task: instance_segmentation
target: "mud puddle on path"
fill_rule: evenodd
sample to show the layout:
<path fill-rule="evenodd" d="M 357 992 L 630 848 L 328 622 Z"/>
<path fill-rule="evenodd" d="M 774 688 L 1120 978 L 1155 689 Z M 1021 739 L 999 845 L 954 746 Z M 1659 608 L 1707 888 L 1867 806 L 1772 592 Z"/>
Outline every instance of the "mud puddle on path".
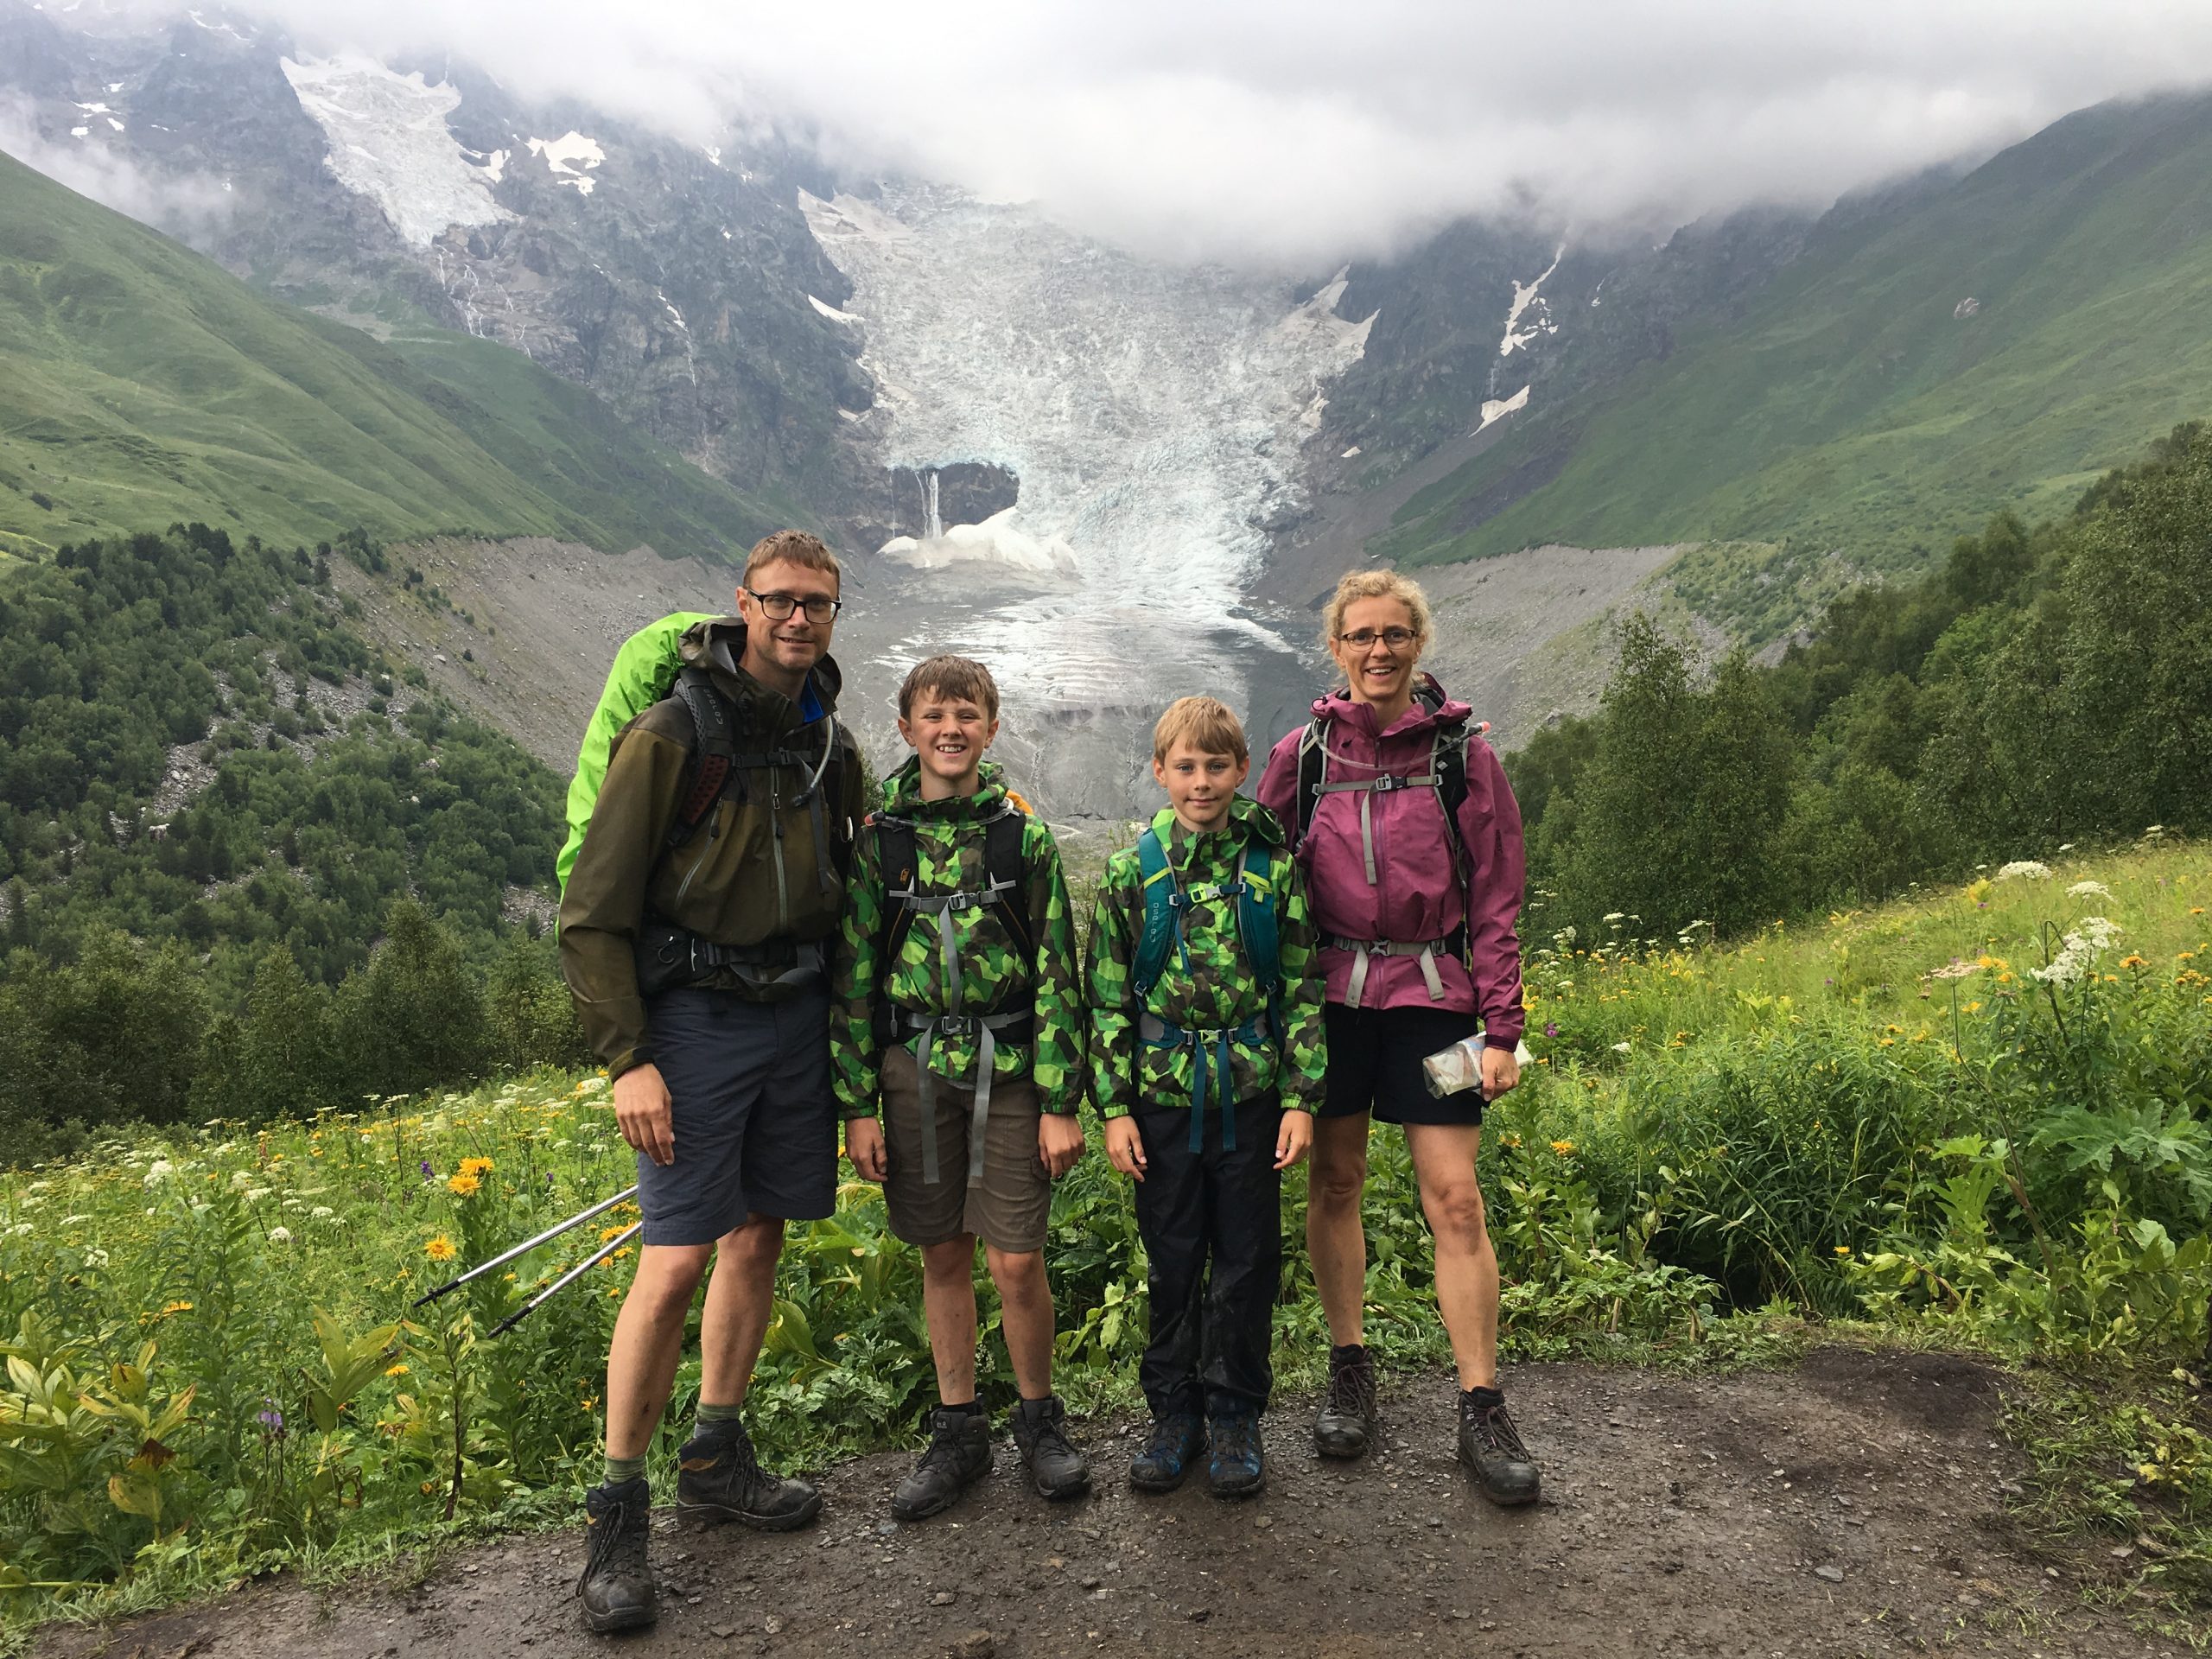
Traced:
<path fill-rule="evenodd" d="M 830 1471 L 823 1520 L 808 1533 L 774 1538 L 732 1529 L 656 1533 L 664 1614 L 652 1631 L 609 1641 L 582 1633 L 569 1592 L 582 1551 L 575 1533 L 512 1539 L 453 1555 L 422 1586 L 314 1592 L 282 1581 L 194 1609 L 45 1637 L 39 1656 L 123 1659 L 547 1659 L 578 1656 L 1817 1656 L 1923 1652 L 2113 1656 L 2180 1651 L 2131 1629 L 2123 1611 L 2083 1605 L 2101 1552 L 2028 1559 L 2001 1510 L 2025 1463 L 1996 1431 L 1998 1373 L 1967 1359 L 1834 1348 L 1815 1352 L 1797 1371 L 1679 1376 L 1568 1363 L 1515 1367 L 1506 1378 L 1525 1436 L 1545 1466 L 1546 1497 L 1532 1510 L 1503 1513 L 1480 1498 L 1453 1462 L 1452 1383 L 1436 1372 L 1385 1380 L 1384 1457 L 1348 1465 L 1321 1462 L 1309 1450 L 1310 1401 L 1287 1401 L 1269 1417 L 1270 1488 L 1258 1501 L 1230 1507 L 1211 1499 L 1199 1479 L 1167 1498 L 1139 1499 L 1121 1478 L 1135 1430 L 1120 1423 L 1077 1426 L 1098 1477 L 1095 1497 L 1055 1506 L 1032 1495 L 1003 1437 L 993 1475 L 950 1514 L 912 1528 L 890 1523 L 885 1503 L 909 1456 L 869 1456 Z"/>

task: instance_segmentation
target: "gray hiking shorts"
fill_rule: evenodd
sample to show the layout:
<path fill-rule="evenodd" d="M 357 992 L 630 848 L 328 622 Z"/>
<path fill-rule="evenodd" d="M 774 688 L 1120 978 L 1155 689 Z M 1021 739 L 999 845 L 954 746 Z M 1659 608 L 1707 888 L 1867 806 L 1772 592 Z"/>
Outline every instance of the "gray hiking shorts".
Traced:
<path fill-rule="evenodd" d="M 751 1002 L 728 990 L 679 987 L 652 999 L 646 1007 L 652 1052 L 671 1095 L 674 1161 L 664 1167 L 639 1154 L 639 1198 L 645 1245 L 709 1244 L 754 1215 L 805 1220 L 828 1217 L 835 1208 L 838 1118 L 831 1084 L 829 1049 L 829 995 L 825 986 L 776 1003 Z"/>

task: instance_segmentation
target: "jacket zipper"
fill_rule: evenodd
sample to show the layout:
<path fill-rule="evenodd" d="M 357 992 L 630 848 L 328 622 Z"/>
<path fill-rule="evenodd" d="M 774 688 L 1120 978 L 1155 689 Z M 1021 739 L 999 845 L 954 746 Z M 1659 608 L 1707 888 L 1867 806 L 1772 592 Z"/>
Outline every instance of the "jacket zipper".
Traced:
<path fill-rule="evenodd" d="M 681 882 L 672 908 L 680 913 L 683 900 L 700 870 L 710 857 L 713 842 L 717 836 L 725 803 L 716 802 L 709 818 L 706 848 L 699 852 Z"/>

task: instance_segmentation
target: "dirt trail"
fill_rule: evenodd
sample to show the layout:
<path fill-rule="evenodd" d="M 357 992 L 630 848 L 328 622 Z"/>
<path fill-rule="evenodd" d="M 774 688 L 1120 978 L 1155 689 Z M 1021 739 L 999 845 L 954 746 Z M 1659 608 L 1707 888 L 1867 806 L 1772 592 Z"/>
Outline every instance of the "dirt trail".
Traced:
<path fill-rule="evenodd" d="M 664 1615 L 653 1631 L 610 1643 L 581 1634 L 569 1592 L 582 1553 L 575 1533 L 515 1539 L 448 1558 L 423 1585 L 316 1593 L 287 1583 L 250 1590 L 207 1607 L 47 1636 L 40 1656 L 162 1658 L 549 1659 L 582 1655 L 1004 1656 L 1542 1655 L 1854 1656 L 1936 1650 L 2022 1656 L 2178 1652 L 2082 1597 L 2113 1569 L 2101 1549 L 2030 1559 L 2000 1509 L 2023 1461 L 1996 1433 L 1997 1375 L 1956 1357 L 1818 1351 L 1796 1372 L 1683 1378 L 1572 1364 L 1522 1366 L 1507 1378 L 1525 1433 L 1546 1465 L 1546 1499 L 1516 1514 L 1486 1505 L 1451 1461 L 1452 1392 L 1441 1375 L 1401 1377 L 1385 1389 L 1387 1457 L 1353 1465 L 1324 1465 L 1307 1448 L 1308 1402 L 1287 1402 L 1272 1417 L 1270 1490 L 1243 1507 L 1215 1503 L 1198 1480 L 1169 1498 L 1139 1499 L 1119 1479 L 1134 1431 L 1094 1424 L 1084 1434 L 1101 1477 L 1096 1497 L 1054 1507 L 1030 1494 L 1003 1440 L 993 1477 L 948 1516 L 910 1528 L 890 1522 L 885 1501 L 907 1457 L 870 1456 L 830 1471 L 824 1520 L 810 1532 L 777 1539 L 731 1529 L 657 1535 Z"/>

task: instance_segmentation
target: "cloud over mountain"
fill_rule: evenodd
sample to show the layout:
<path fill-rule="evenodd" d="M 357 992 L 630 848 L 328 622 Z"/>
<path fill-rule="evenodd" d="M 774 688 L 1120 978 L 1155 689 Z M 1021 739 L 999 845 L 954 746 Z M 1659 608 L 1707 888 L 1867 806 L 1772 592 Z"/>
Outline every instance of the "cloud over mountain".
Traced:
<path fill-rule="evenodd" d="M 1035 200 L 1063 221 L 1147 252 L 1301 270 L 1401 246 L 1443 219 L 1527 208 L 1558 222 L 1667 224 L 1758 201 L 1820 206 L 1852 188 L 2015 140 L 2069 110 L 2108 98 L 2212 80 L 2212 10 L 2190 0 L 1861 0 L 1856 4 L 1777 5 L 1770 0 L 1568 0 L 1544 8 L 1488 0 L 1385 0 L 1356 10 L 1306 0 L 1071 7 L 984 0 L 926 7 L 862 0 L 830 9 L 672 0 L 623 9 L 585 0 L 245 0 L 239 10 L 283 25 L 310 48 L 453 53 L 535 94 L 563 93 L 708 141 L 733 122 L 772 126 L 852 170 L 912 172 L 999 199 Z"/>

